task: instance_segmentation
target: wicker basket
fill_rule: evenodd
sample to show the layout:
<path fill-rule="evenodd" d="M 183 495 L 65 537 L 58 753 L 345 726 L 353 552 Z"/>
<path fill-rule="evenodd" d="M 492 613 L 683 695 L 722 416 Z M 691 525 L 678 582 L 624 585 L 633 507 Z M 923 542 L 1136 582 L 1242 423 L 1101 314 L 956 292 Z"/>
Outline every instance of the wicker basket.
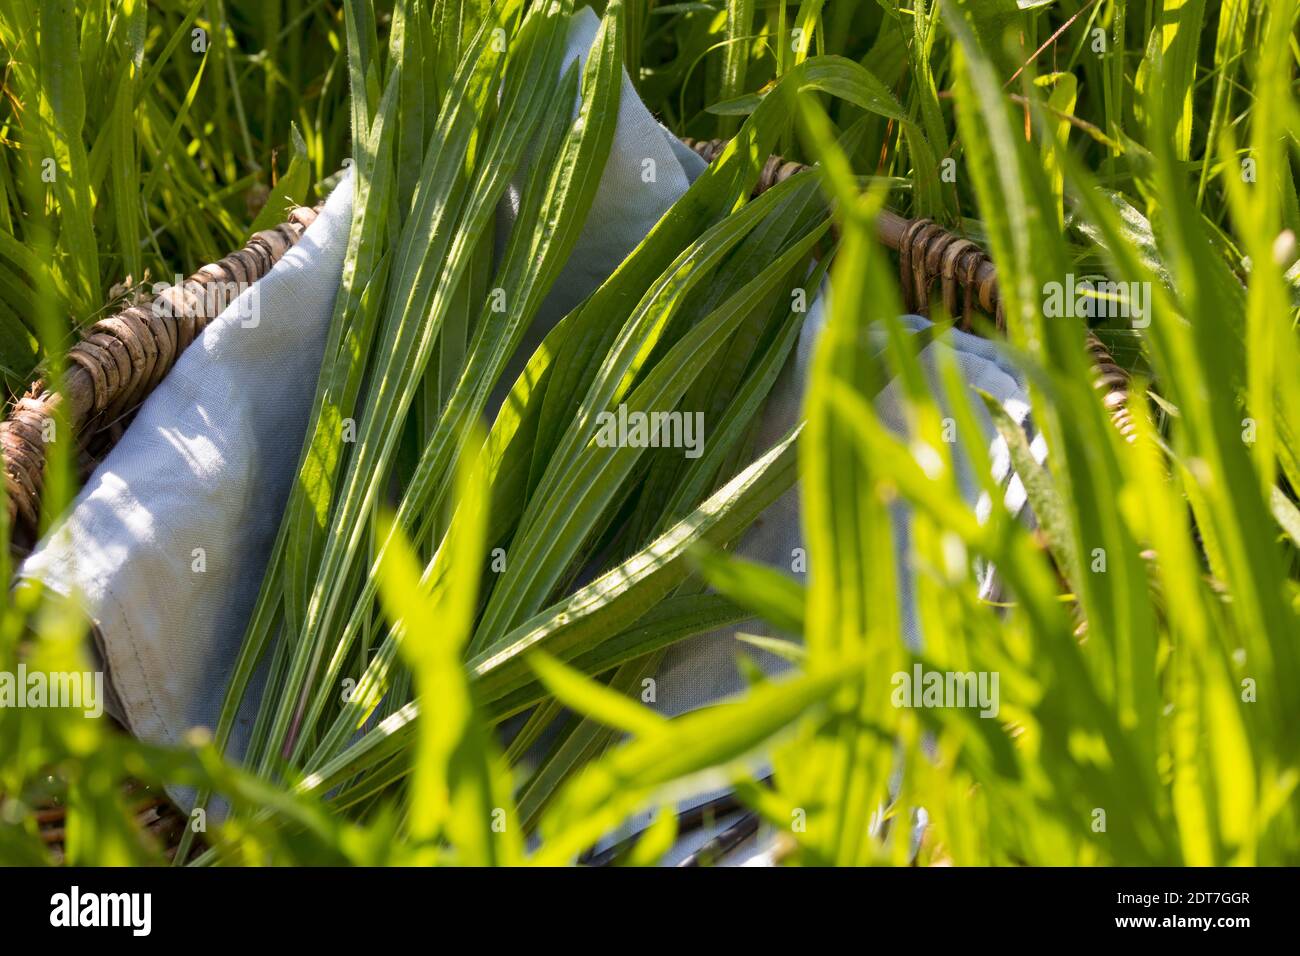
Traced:
<path fill-rule="evenodd" d="M 260 280 L 297 240 L 316 215 L 316 210 L 299 206 L 281 226 L 255 234 L 243 249 L 199 270 L 182 285 L 165 292 L 171 307 L 161 316 L 144 301 L 91 325 L 70 352 L 65 391 L 57 392 L 38 379 L 12 407 L 0 430 L 13 551 L 20 558 L 34 545 L 40 524 L 42 477 L 44 466 L 43 423 L 63 405 L 77 434 L 80 469 L 87 475 L 120 438 L 136 409 L 170 370 L 180 353 L 227 304 L 222 295 L 204 294 L 212 283 L 244 283 Z M 885 211 L 878 219 L 880 242 L 898 252 L 904 306 L 908 311 L 928 315 L 931 295 L 937 285 L 947 313 L 969 331 L 976 310 L 994 316 L 996 329 L 1003 330 L 1003 315 L 995 266 L 980 247 L 926 219 L 910 220 Z M 1133 433 L 1127 410 L 1129 377 L 1091 332 L 1084 343 L 1096 372 L 1094 381 L 1116 426 L 1130 440 Z M 159 794 L 128 782 L 140 825 L 173 852 L 184 828 L 184 815 Z M 756 195 L 809 167 L 772 156 L 764 166 L 755 189 Z M 63 839 L 64 809 L 50 804 L 37 810 L 41 834 L 58 855 Z M 686 144 L 711 163 L 727 142 L 686 140 Z"/>

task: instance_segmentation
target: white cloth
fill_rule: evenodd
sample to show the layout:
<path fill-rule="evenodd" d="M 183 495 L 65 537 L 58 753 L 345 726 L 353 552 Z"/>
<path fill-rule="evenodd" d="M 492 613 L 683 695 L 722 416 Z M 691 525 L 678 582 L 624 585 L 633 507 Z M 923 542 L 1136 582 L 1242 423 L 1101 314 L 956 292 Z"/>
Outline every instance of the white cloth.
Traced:
<path fill-rule="evenodd" d="M 930 343 L 920 353 L 921 365 L 934 391 L 939 382 L 938 353 L 949 353 L 969 390 L 968 402 L 989 446 L 994 479 L 1005 488 L 1004 503 L 1013 515 L 1023 512 L 1026 502 L 1024 487 L 1011 469 L 1008 451 L 975 389 L 991 394 L 1031 438 L 1031 447 L 1040 462 L 1046 457 L 1045 443 L 1032 425 L 1028 396 L 1014 369 L 996 344 L 955 330 L 947 338 Z M 656 678 L 656 708 L 667 715 L 676 715 L 741 692 L 744 683 L 735 662 L 738 651 L 749 656 L 770 676 L 791 666 L 780 657 L 734 640 L 736 631 L 759 636 L 782 636 L 757 619 L 691 639 L 669 648 Z M 799 420 L 812 351 L 826 320 L 825 295 L 816 300 L 803 326 L 795 355 L 779 376 L 759 424 L 756 448 L 774 445 Z M 737 545 L 737 554 L 792 574 L 797 549 L 803 549 L 798 487 L 783 494 L 751 526 Z M 916 610 L 910 543 L 910 507 L 899 501 L 891 509 L 897 564 L 902 637 L 910 650 L 919 651 L 923 642 Z M 874 403 L 881 420 L 897 434 L 906 433 L 900 381 L 895 379 L 878 395 Z M 979 515 L 990 511 L 962 455 L 957 458 L 959 483 Z M 916 332 L 931 325 L 923 316 L 907 315 L 900 317 L 905 330 Z M 981 579 L 981 596 L 989 597 L 997 585 L 990 568 Z M 874 347 L 885 345 L 882 336 Z"/>
<path fill-rule="evenodd" d="M 345 250 L 352 205 L 352 181 L 345 177 L 301 240 L 256 286 L 209 325 L 142 407 L 132 426 L 83 487 L 69 515 L 26 562 L 21 573 L 82 601 L 102 638 L 100 652 L 121 711 L 115 715 L 141 740 L 176 744 L 192 726 L 214 727 L 290 487 L 307 421 Z M 615 142 L 590 214 L 569 262 L 516 357 L 516 369 L 556 321 L 605 279 L 703 169 L 703 161 L 664 130 L 645 109 L 625 75 Z M 659 675 L 657 709 L 669 715 L 687 711 L 740 690 L 733 628 L 686 641 L 669 652 Z M 967 381 L 992 393 L 1022 422 L 1029 403 L 1013 371 L 990 343 L 956 333 L 950 346 L 929 345 L 924 355 L 952 346 Z M 811 349 L 824 320 L 821 299 L 810 312 L 794 357 L 782 372 L 765 414 L 760 442 L 773 443 L 798 419 Z M 797 495 L 793 490 L 773 505 L 740 544 L 741 554 L 788 569 L 792 550 L 802 546 Z M 597 30 L 596 16 L 584 8 L 570 26 L 568 60 L 585 55 Z M 242 754 L 261 685 L 255 680 L 231 738 L 230 753 Z M 916 643 L 910 576 L 904 573 L 902 590 L 909 643 Z M 887 420 L 900 421 L 894 384 L 877 401 Z M 503 224 L 512 223 L 519 197 L 512 191 L 499 211 Z M 906 554 L 906 511 L 895 514 L 901 554 Z M 656 161 L 655 182 L 641 181 L 644 160 Z M 781 669 L 777 658 L 750 650 L 768 670 Z M 255 297 L 258 323 L 245 319 Z M 1006 454 L 993 448 L 1006 479 Z M 763 634 L 757 621 L 742 629 Z"/>
<path fill-rule="evenodd" d="M 293 477 L 319 370 L 327 327 L 340 277 L 351 213 L 351 179 L 347 179 L 329 198 L 321 214 L 271 272 L 215 319 L 183 354 L 79 494 L 69 515 L 24 564 L 22 576 L 40 578 L 61 593 L 78 595 L 102 637 L 98 648 L 122 712 L 114 714 L 137 736 L 152 743 L 176 743 L 193 726 L 214 727 Z M 240 750 L 253 716 L 246 707 L 233 736 Z M 256 298 L 257 324 L 244 318 Z"/>
<path fill-rule="evenodd" d="M 1031 422 L 1029 400 L 1019 376 L 997 344 L 954 330 L 949 338 L 931 343 L 918 356 L 932 389 L 937 392 L 939 351 L 950 354 L 967 388 L 973 416 L 988 442 L 993 477 L 1004 490 L 1004 502 L 1009 511 L 1032 523 L 1023 486 L 1011 468 L 1008 450 L 975 389 L 991 394 L 1031 438 L 1031 449 L 1040 464 L 1046 457 L 1046 445 Z M 695 637 L 669 648 L 655 676 L 656 711 L 672 717 L 740 694 L 746 685 L 736 662 L 742 653 L 771 677 L 793 666 L 780 657 L 736 640 L 736 632 L 760 636 L 784 636 L 758 618 Z M 779 375 L 759 424 L 756 448 L 771 447 L 799 420 L 813 348 L 826 320 L 826 297 L 817 298 L 801 331 L 796 353 Z M 779 497 L 744 533 L 735 552 L 790 574 L 796 549 L 803 549 L 798 487 Z M 901 501 L 891 507 L 903 641 L 913 651 L 921 650 L 922 636 L 917 612 L 910 540 L 911 510 Z M 741 865 L 768 864 L 776 833 L 765 827 L 730 851 L 719 863 Z M 899 379 L 892 380 L 873 403 L 882 421 L 897 434 L 906 434 Z M 681 838 L 664 860 L 669 865 L 680 861 L 735 821 L 734 815 Z M 966 499 L 982 516 L 992 507 L 969 472 L 969 463 L 957 456 L 958 477 Z M 647 809 L 629 819 L 597 847 L 598 852 L 627 839 L 649 825 L 655 812 Z M 679 802 L 679 810 L 690 809 L 721 796 L 725 791 L 709 790 Z M 904 315 L 901 322 L 907 331 L 918 332 L 931 324 L 920 316 Z M 997 583 L 990 568 L 981 579 L 981 597 L 991 597 Z M 870 347 L 884 347 L 883 335 L 874 335 Z"/>

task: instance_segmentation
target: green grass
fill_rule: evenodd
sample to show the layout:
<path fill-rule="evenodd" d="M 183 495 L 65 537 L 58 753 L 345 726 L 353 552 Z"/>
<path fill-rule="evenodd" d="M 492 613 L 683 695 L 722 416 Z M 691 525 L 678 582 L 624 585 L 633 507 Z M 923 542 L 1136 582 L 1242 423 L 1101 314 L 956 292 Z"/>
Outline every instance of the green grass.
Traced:
<path fill-rule="evenodd" d="M 214 742 L 164 752 L 62 713 L 0 710 L 0 860 L 43 860 L 29 808 L 51 790 L 69 803 L 68 858 L 82 863 L 159 860 L 133 836 L 116 784 L 124 774 L 222 793 L 236 810 L 202 862 L 568 863 L 636 810 L 662 806 L 682 780 L 722 774 L 781 834 L 782 859 L 804 863 L 1111 864 L 1294 864 L 1300 856 L 1300 738 L 1288 731 L 1300 706 L 1300 387 L 1296 329 L 1297 5 L 1183 2 L 913 3 L 609 3 L 587 70 L 547 84 L 563 42 L 562 10 L 524 4 L 409 0 L 392 9 L 349 3 L 56 5 L 0 16 L 6 75 L 0 282 L 0 363 L 15 389 L 43 362 L 55 372 L 71 331 L 102 310 L 115 283 L 195 266 L 240 244 L 262 205 L 316 198 L 345 154 L 357 160 L 357 214 L 299 473 Z M 998 266 L 1011 348 L 1030 379 L 1034 419 L 1051 449 L 1046 469 L 1034 468 L 1016 425 L 1000 419 L 1042 530 L 1035 536 L 1004 509 L 955 369 L 942 367 L 943 401 L 930 394 L 902 327 L 895 265 L 874 238 L 881 207 L 938 219 L 986 243 Z M 546 337 L 486 433 L 477 428 L 487 397 L 574 243 L 611 141 L 621 65 L 651 109 L 679 136 L 737 138 L 605 284 Z M 801 641 L 765 643 L 798 663 L 791 677 L 754 683 L 741 700 L 668 721 L 639 704 L 639 690 L 668 645 L 757 613 Z M 1085 320 L 1044 315 L 1045 284 L 1099 271 L 1151 285 L 1150 326 L 1105 321 L 1095 330 L 1139 379 L 1131 400 L 1138 440 L 1123 442 L 1094 391 L 1082 346 Z M 803 426 L 772 449 L 752 447 L 751 427 L 800 329 L 790 292 L 828 269 L 837 294 L 813 364 Z M 632 409 L 710 408 L 710 438 L 702 458 L 592 444 L 596 414 L 624 402 Z M 810 574 L 754 567 L 724 554 L 764 506 L 799 482 Z M 914 666 L 999 674 L 1001 713 L 894 707 L 892 676 Z M 27 626 L 34 660 L 65 664 L 79 653 L 82 625 L 67 609 L 24 590 L 3 611 L 0 659 L 11 661 Z M 914 506 L 911 555 L 925 650 L 915 659 L 901 643 L 889 503 Z M 256 662 L 271 653 L 271 682 L 243 769 L 218 758 Z M 762 160 L 774 150 L 821 167 L 747 200 Z M 497 263 L 491 212 L 513 175 L 524 185 L 518 223 Z M 895 374 L 904 382 L 907 438 L 884 429 L 870 399 Z M 996 504 L 980 522 L 955 481 L 960 450 Z M 653 862 L 672 838 L 671 813 L 662 813 L 626 862 Z M 979 599 L 975 559 L 995 564 L 1008 594 L 997 605 Z M 493 728 L 527 711 L 521 736 L 503 747 Z M 889 346 L 878 355 L 860 346 L 877 325 Z M 206 55 L 189 50 L 194 26 L 211 31 Z M 771 789 L 752 778 L 760 757 L 775 768 Z M 930 823 L 918 852 L 909 835 L 920 812 Z M 540 763 L 523 757 L 545 733 L 552 743 Z M 44 184 L 35 158 L 49 154 L 59 173 Z M 572 96 L 582 95 L 582 124 L 568 122 Z M 827 258 L 832 207 L 839 243 Z M 484 571 L 501 547 L 505 571 Z"/>

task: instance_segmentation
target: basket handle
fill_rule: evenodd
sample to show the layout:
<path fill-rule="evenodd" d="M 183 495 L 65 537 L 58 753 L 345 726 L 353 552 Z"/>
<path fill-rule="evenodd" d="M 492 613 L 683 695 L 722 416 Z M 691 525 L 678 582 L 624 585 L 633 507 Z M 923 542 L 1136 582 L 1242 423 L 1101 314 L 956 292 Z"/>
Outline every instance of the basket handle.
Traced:
<path fill-rule="evenodd" d="M 62 405 L 83 451 L 101 434 L 109 447 L 120 433 L 123 419 L 137 408 L 171 369 L 179 355 L 233 299 L 232 291 L 262 278 L 299 239 L 318 214 L 316 208 L 294 207 L 285 223 L 254 234 L 243 248 L 197 271 L 182 283 L 84 328 L 79 342 L 70 349 L 63 391 L 55 390 L 39 377 L 13 406 L 0 426 L 0 442 L 12 549 L 19 557 L 34 545 L 38 532 L 45 460 L 44 435 L 47 423 Z"/>

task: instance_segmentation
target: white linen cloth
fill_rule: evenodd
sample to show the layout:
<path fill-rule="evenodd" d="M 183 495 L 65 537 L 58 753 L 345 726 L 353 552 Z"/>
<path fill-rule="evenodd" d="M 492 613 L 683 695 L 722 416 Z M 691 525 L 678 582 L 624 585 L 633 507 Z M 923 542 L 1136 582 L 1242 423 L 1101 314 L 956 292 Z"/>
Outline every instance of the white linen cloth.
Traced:
<path fill-rule="evenodd" d="M 352 204 L 350 175 L 332 192 L 320 216 L 270 273 L 209 325 L 143 405 L 131 427 L 82 488 L 69 514 L 25 563 L 20 573 L 81 601 L 102 637 L 99 651 L 119 707 L 116 715 L 137 737 L 157 744 L 178 743 L 191 727 L 214 727 L 294 475 L 344 257 Z M 521 348 L 524 359 L 558 319 L 603 281 L 703 169 L 703 161 L 654 121 L 625 75 L 616 138 L 592 209 L 570 260 Z M 713 702 L 740 689 L 733 628 L 690 640 L 670 650 L 658 677 L 658 710 L 671 716 Z M 1020 380 L 991 343 L 955 332 L 947 345 L 931 344 L 921 356 L 931 368 L 935 349 L 952 348 L 966 381 L 993 394 L 1019 422 L 1027 419 L 1028 400 Z M 759 442 L 777 441 L 799 416 L 809 357 L 825 315 L 820 298 L 811 309 L 795 354 L 780 377 L 767 409 Z M 739 553 L 789 570 L 791 552 L 802 545 L 796 488 L 776 502 L 741 542 Z M 585 57 L 599 24 L 586 8 L 571 23 L 568 58 Z M 242 754 L 261 685 L 254 682 L 232 736 L 230 754 Z M 1018 509 L 1025 499 L 1010 471 L 1005 449 L 988 428 L 1000 480 L 1012 479 L 1008 500 Z M 905 564 L 901 589 L 909 644 L 918 642 Z M 876 402 L 886 420 L 901 426 L 895 383 Z M 906 556 L 907 512 L 901 505 L 895 515 L 899 553 Z M 503 201 L 499 218 L 511 223 L 519 199 L 513 194 Z M 656 160 L 657 181 L 645 184 L 640 175 L 645 158 Z M 768 670 L 780 670 L 779 660 L 748 648 Z M 258 322 L 250 324 L 248 297 L 256 297 Z M 755 621 L 738 629 L 764 634 Z M 907 316 L 912 329 L 926 320 Z"/>

